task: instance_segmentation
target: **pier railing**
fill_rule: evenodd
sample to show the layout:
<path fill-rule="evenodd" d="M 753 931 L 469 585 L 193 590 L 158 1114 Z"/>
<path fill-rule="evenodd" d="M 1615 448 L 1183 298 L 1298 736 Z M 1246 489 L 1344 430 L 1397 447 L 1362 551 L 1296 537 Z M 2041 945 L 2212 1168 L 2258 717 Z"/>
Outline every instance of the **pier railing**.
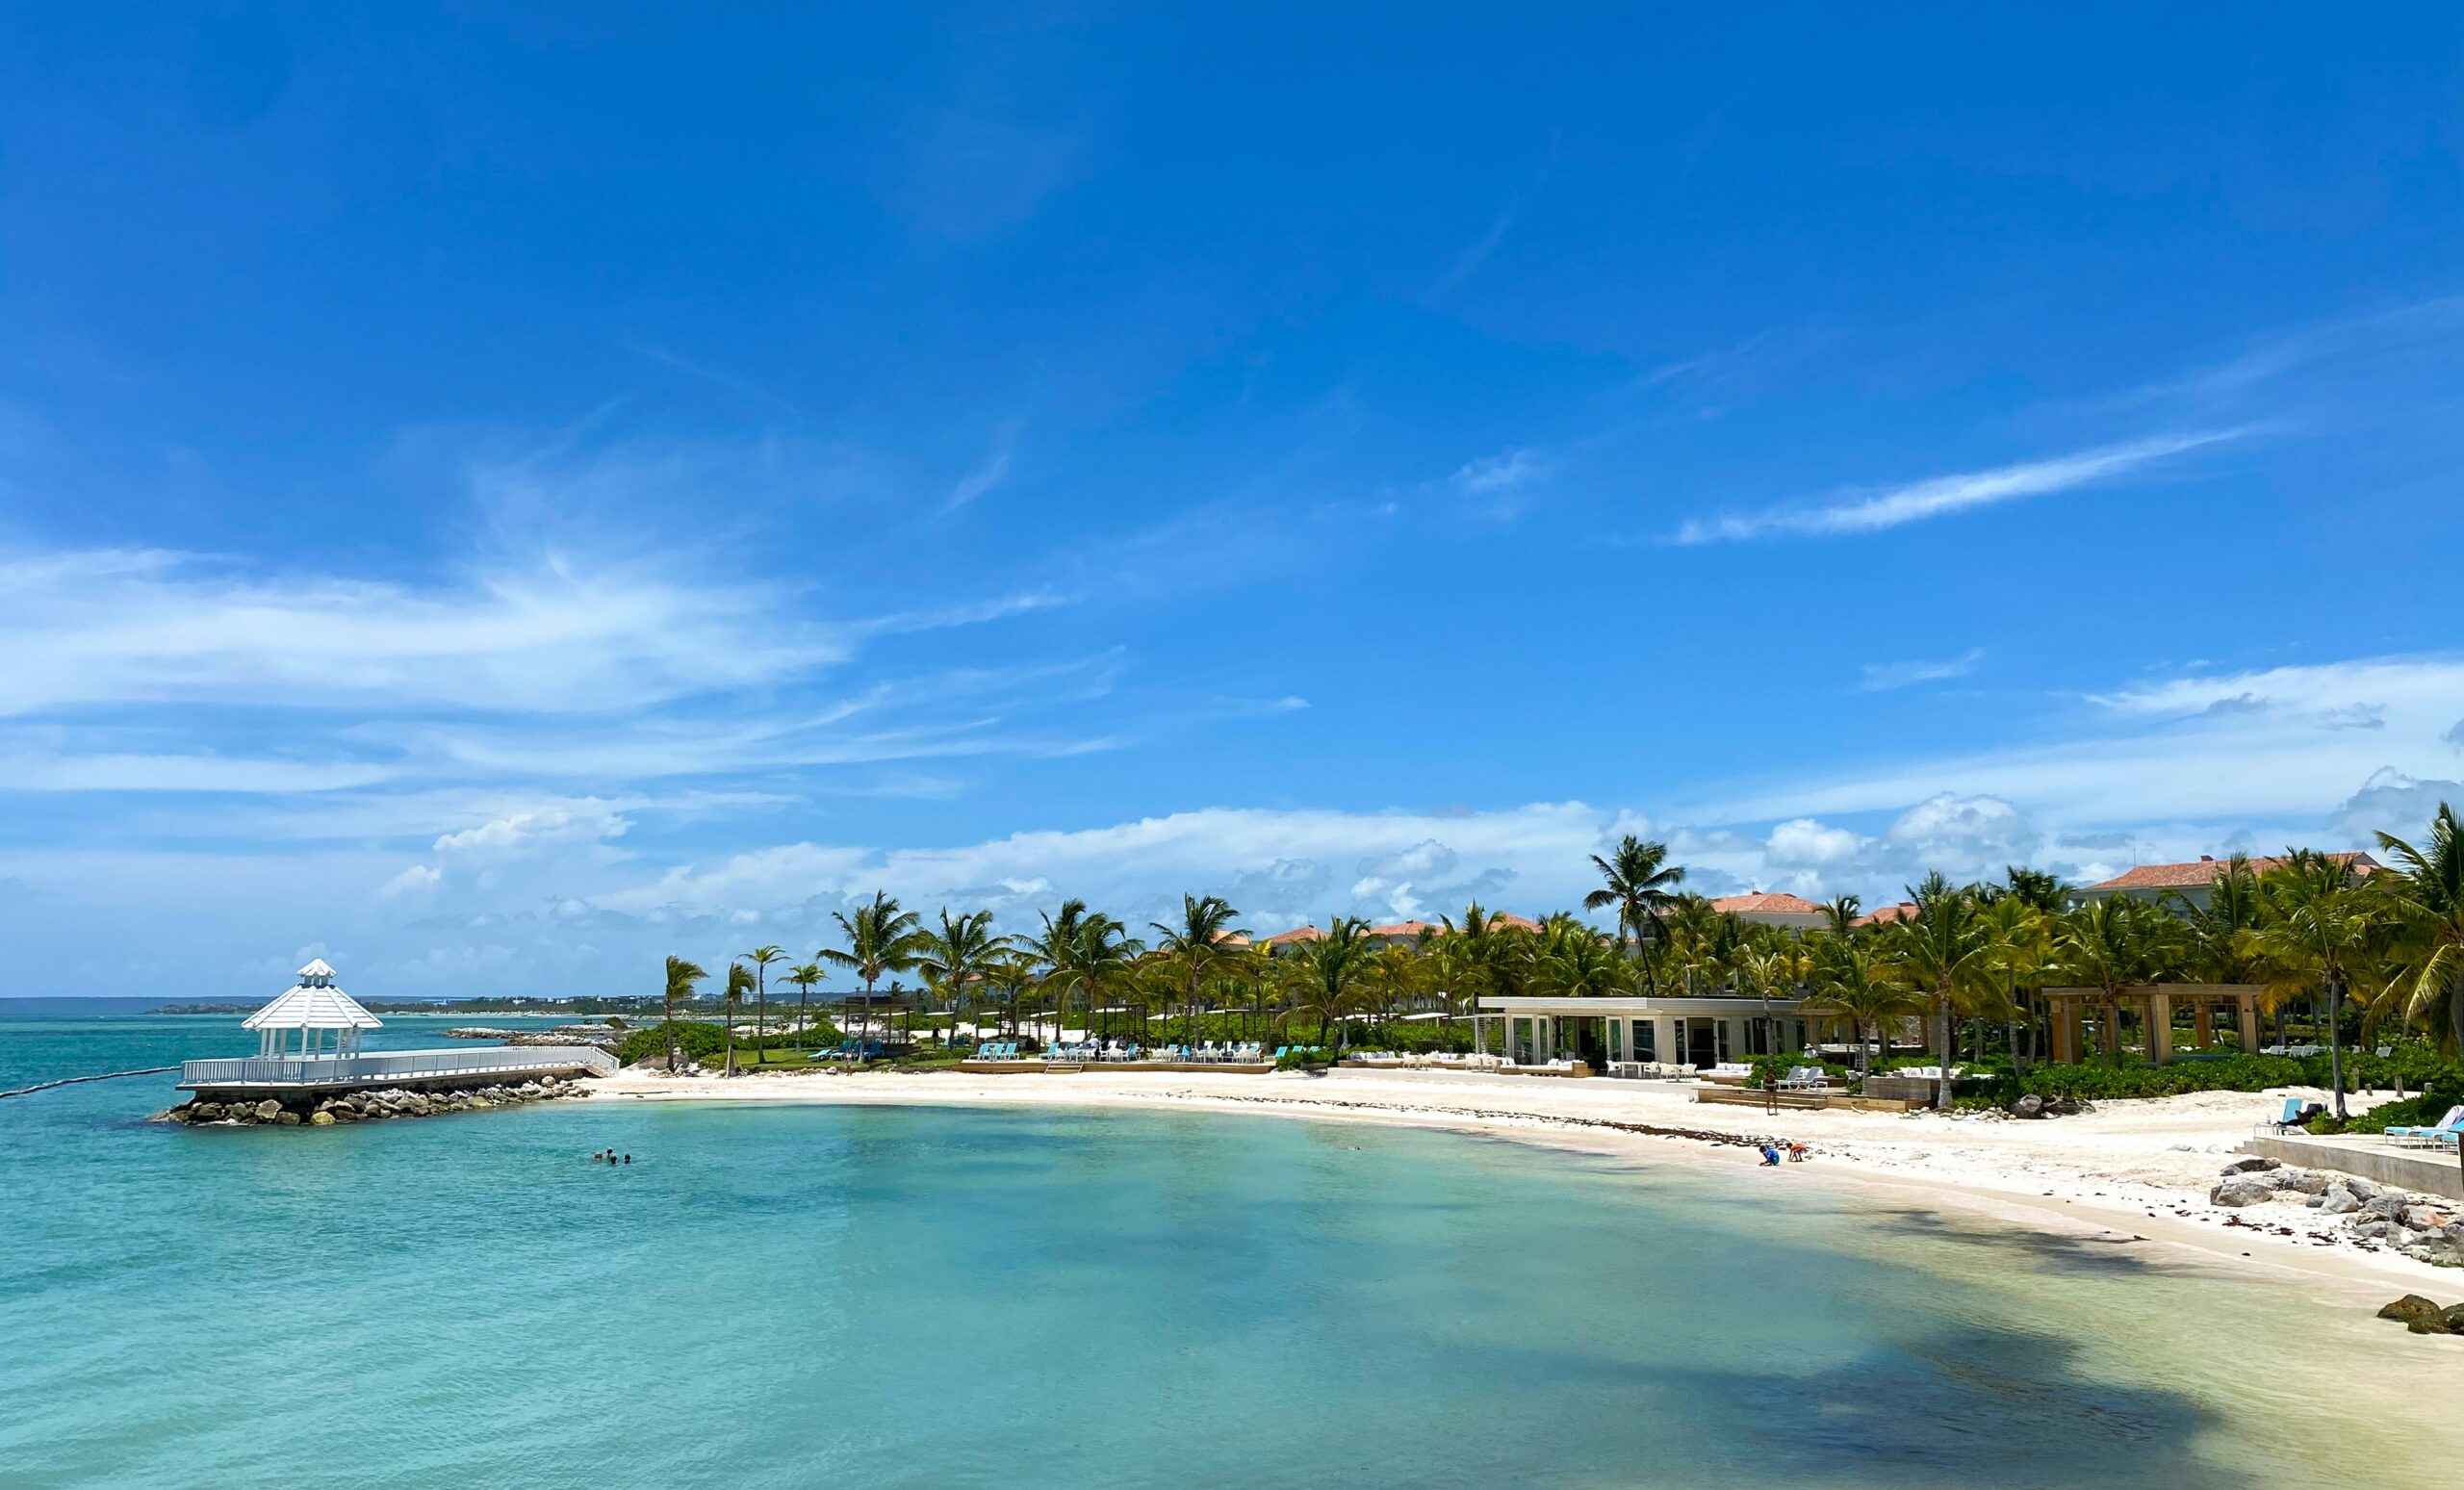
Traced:
<path fill-rule="evenodd" d="M 287 1057 L 194 1060 L 182 1063 L 180 1086 L 353 1087 L 498 1075 L 516 1077 L 584 1070 L 596 1075 L 612 1075 L 618 1065 L 612 1053 L 591 1046 L 505 1046 L 498 1047 L 406 1051 L 339 1057 Z"/>

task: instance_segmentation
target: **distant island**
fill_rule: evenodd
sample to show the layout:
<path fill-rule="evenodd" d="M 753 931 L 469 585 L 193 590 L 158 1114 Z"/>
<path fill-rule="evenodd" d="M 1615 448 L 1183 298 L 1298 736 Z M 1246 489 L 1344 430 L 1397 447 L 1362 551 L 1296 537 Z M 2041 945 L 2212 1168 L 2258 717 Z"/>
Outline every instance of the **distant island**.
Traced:
<path fill-rule="evenodd" d="M 538 997 L 481 997 L 462 999 L 437 999 L 407 1001 L 360 1000 L 361 1005 L 373 1013 L 406 1015 L 432 1014 L 475 1015 L 483 1014 L 566 1016 L 580 1015 L 639 1015 L 660 1010 L 662 1000 L 648 996 L 542 998 Z M 168 1003 L 149 1008 L 143 1012 L 155 1015 L 247 1015 L 255 1012 L 263 1001 L 248 1003 Z"/>

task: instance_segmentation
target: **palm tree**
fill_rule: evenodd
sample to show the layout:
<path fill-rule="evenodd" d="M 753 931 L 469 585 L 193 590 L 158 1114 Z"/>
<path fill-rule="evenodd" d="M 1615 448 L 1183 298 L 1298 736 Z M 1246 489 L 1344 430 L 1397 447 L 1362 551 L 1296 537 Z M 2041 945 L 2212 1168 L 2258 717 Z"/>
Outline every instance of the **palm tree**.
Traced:
<path fill-rule="evenodd" d="M 2269 985 L 2278 993 L 2325 986 L 2331 1086 L 2337 1118 L 2347 1117 L 2341 1067 L 2341 1000 L 2358 973 L 2366 977 L 2373 970 L 2374 954 L 2393 919 L 2383 895 L 2366 882 L 2356 884 L 2348 863 L 2309 851 L 2294 851 L 2260 879 L 2265 911 L 2247 942 L 2272 974 Z"/>
<path fill-rule="evenodd" d="M 1860 1074 L 1871 1074 L 1871 1051 L 1886 1021 L 1925 1013 L 1925 997 L 1907 983 L 1903 969 L 1891 954 L 1873 938 L 1834 938 L 1823 943 L 1813 968 L 1808 1005 L 1836 1013 L 1851 1020 L 1858 1040 Z"/>
<path fill-rule="evenodd" d="M 1154 949 L 1178 969 L 1184 978 L 1190 1022 L 1190 1043 L 1196 1043 L 1200 982 L 1238 956 L 1239 947 L 1232 938 L 1247 937 L 1247 930 L 1231 925 L 1239 913 L 1220 896 L 1197 897 L 1185 893 L 1183 914 L 1176 923 L 1150 922 L 1159 937 Z"/>
<path fill-rule="evenodd" d="M 744 997 L 755 986 L 755 976 L 741 962 L 730 963 L 723 998 L 723 1018 L 725 1022 L 726 1046 L 725 1076 L 736 1075 L 735 1040 L 736 1015 Z"/>
<path fill-rule="evenodd" d="M 766 970 L 768 965 L 786 957 L 785 949 L 777 945 L 763 945 L 742 955 L 756 969 L 757 1029 L 757 1065 L 761 1063 L 766 1045 Z"/>
<path fill-rule="evenodd" d="M 1608 856 L 1591 855 L 1591 861 L 1603 877 L 1604 886 L 1585 895 L 1582 906 L 1588 911 L 1614 909 L 1621 940 L 1630 937 L 1636 958 L 1642 958 L 1647 928 L 1656 942 L 1662 912 L 1674 901 L 1674 887 L 1684 880 L 1684 867 L 1667 863 L 1668 848 L 1663 842 L 1645 842 L 1628 834 Z M 1647 967 L 1646 983 L 1656 989 Z"/>
<path fill-rule="evenodd" d="M 825 980 L 827 975 L 819 960 L 790 968 L 784 975 L 787 980 L 797 985 L 800 990 L 799 1018 L 799 1048 L 810 1048 L 810 1031 L 808 1010 L 811 989 Z"/>
<path fill-rule="evenodd" d="M 675 1034 L 675 1015 L 679 1002 L 688 1002 L 693 996 L 695 985 L 708 976 L 703 967 L 670 954 L 665 963 L 666 983 L 663 1001 L 664 1007 L 668 1066 L 671 1073 L 675 1070 L 678 1051 Z"/>
<path fill-rule="evenodd" d="M 1345 1037 L 1344 1016 L 1352 1011 L 1359 997 L 1371 946 L 1364 935 L 1368 923 L 1358 918 L 1338 916 L 1331 920 L 1325 936 L 1301 944 L 1295 953 L 1284 959 L 1293 997 L 1289 1013 L 1313 1013 L 1318 1015 L 1322 1036 L 1331 1026 L 1336 1053 L 1339 1057 Z"/>
<path fill-rule="evenodd" d="M 1861 898 L 1852 893 L 1844 893 L 1835 896 L 1824 905 L 1825 928 L 1833 937 L 1844 940 L 1854 936 L 1857 929 L 1855 924 L 1861 909 Z"/>
<path fill-rule="evenodd" d="M 2402 981 L 2408 985 L 2406 1017 L 2426 1025 L 2437 1047 L 2451 1056 L 2464 1051 L 2464 831 L 2451 807 L 2443 801 L 2431 822 L 2426 851 L 2384 832 L 2377 835 L 2379 845 L 2399 863 L 2400 878 L 2387 887 L 2402 928 L 2400 952 Z"/>
<path fill-rule="evenodd" d="M 2064 977 L 2100 991 L 2100 1023 L 2107 1056 L 2119 1055 L 2118 999 L 2128 990 L 2161 980 L 2178 964 L 2182 933 L 2179 922 L 2165 911 L 2127 895 L 2117 894 L 2083 905 L 2062 916 L 2052 936 L 2053 962 Z"/>
<path fill-rule="evenodd" d="M 1935 1044 L 1940 1061 L 1936 1108 L 1946 1111 L 1953 1105 L 1952 1027 L 1959 1006 L 1973 999 L 1980 989 L 1989 988 L 1993 943 L 1971 892 L 1954 886 L 1937 870 L 1908 891 L 1915 910 L 1896 926 L 1892 945 L 1912 978 L 1932 997 Z"/>
<path fill-rule="evenodd" d="M 2034 1030 L 2033 1000 L 2053 959 L 2052 915 L 2029 896 L 2006 892 L 1985 907 L 1985 916 L 1994 946 L 1993 962 L 2002 978 L 2006 1036 L 2015 1074 L 2024 1073 L 2027 1060 L 2023 1029 Z M 2014 869 L 2013 875 L 2032 872 Z"/>
<path fill-rule="evenodd" d="M 953 1003 L 964 996 L 968 985 L 984 978 L 993 960 L 1009 949 L 1009 939 L 992 934 L 992 912 L 982 910 L 954 917 L 945 907 L 939 913 L 939 929 L 923 933 L 919 939 L 916 968 Z M 951 1035 L 954 1043 L 956 1014 L 954 1006 Z"/>
<path fill-rule="evenodd" d="M 1019 944 L 1022 952 L 1044 969 L 1043 985 L 1053 989 L 1057 1006 L 1065 1000 L 1066 983 L 1079 953 L 1081 926 L 1089 914 L 1085 901 L 1074 898 L 1065 901 L 1056 912 L 1041 912 L 1042 936 L 1023 938 Z M 1053 1041 L 1057 1043 L 1065 1011 L 1057 1007 Z"/>
<path fill-rule="evenodd" d="M 848 944 L 845 949 L 822 948 L 817 955 L 822 961 L 852 970 L 864 985 L 865 1033 L 869 1032 L 870 1012 L 876 986 L 883 975 L 913 969 L 918 960 L 923 937 L 917 915 L 902 910 L 895 899 L 879 890 L 871 902 L 858 907 L 852 917 L 844 912 L 832 913 Z"/>

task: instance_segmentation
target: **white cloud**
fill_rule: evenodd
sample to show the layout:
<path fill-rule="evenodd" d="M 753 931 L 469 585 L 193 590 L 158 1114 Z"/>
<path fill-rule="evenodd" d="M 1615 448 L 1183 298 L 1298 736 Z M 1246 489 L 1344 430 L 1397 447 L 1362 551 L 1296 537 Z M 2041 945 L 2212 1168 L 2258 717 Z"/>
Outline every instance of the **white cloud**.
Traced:
<path fill-rule="evenodd" d="M 2007 501 L 2054 493 L 2118 478 L 2168 457 L 2236 438 L 2246 431 L 2225 430 L 2172 434 L 2098 448 L 2065 456 L 1936 477 L 1843 501 L 1778 509 L 1751 515 L 1687 520 L 1675 536 L 1681 545 L 1781 537 L 1816 537 L 1864 534 Z"/>
<path fill-rule="evenodd" d="M 1006 480 L 1010 471 L 1019 424 L 1007 421 L 995 429 L 992 447 L 984 461 L 955 483 L 942 506 L 945 514 L 958 511 L 992 491 Z"/>
<path fill-rule="evenodd" d="M 437 854 L 469 862 L 502 861 L 561 845 L 597 842 L 622 835 L 631 825 L 627 818 L 593 802 L 571 807 L 548 807 L 513 813 L 468 829 L 440 835 L 432 846 Z"/>
<path fill-rule="evenodd" d="M 1812 818 L 1795 818 L 1774 826 L 1762 850 L 1764 862 L 1778 868 L 1823 870 L 1852 864 L 1866 852 L 1867 839 L 1853 831 L 1827 826 Z"/>
<path fill-rule="evenodd" d="M 768 681 L 845 659 L 851 649 L 843 633 L 780 620 L 766 588 L 745 584 L 699 586 L 680 583 L 647 568 L 583 568 L 551 553 L 525 567 L 501 566 L 428 586 L 252 567 L 157 551 L 77 551 L 0 559 L 0 711 L 22 715 L 94 705 L 219 703 L 309 709 L 470 708 L 524 713 L 598 712 Z"/>
<path fill-rule="evenodd" d="M 379 887 L 379 896 L 390 897 L 413 894 L 435 887 L 443 878 L 441 870 L 425 864 L 412 864 Z"/>
<path fill-rule="evenodd" d="M 1523 492 L 1548 476 L 1551 465 L 1539 451 L 1527 448 L 1518 448 L 1470 461 L 1458 469 L 1450 479 L 1456 492 L 1479 501 L 1491 516 L 1505 520 L 1519 514 L 1524 504 Z"/>
<path fill-rule="evenodd" d="M 1985 655 L 1982 649 L 1972 649 L 1959 656 L 1946 659 L 1907 661 L 1863 665 L 1860 691 L 1886 691 L 1962 677 L 1973 671 Z"/>

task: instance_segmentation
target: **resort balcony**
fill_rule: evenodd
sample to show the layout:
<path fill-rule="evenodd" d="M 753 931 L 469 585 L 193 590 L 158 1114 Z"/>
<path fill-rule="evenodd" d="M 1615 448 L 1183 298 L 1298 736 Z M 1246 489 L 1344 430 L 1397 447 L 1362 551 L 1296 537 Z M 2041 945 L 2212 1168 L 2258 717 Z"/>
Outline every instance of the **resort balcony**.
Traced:
<path fill-rule="evenodd" d="M 592 1046 L 501 1046 L 339 1055 L 275 1056 L 188 1061 L 182 1064 L 180 1089 L 218 1095 L 257 1092 L 272 1095 L 392 1087 L 439 1088 L 493 1085 L 554 1076 L 612 1076 L 618 1067 L 613 1054 Z"/>

